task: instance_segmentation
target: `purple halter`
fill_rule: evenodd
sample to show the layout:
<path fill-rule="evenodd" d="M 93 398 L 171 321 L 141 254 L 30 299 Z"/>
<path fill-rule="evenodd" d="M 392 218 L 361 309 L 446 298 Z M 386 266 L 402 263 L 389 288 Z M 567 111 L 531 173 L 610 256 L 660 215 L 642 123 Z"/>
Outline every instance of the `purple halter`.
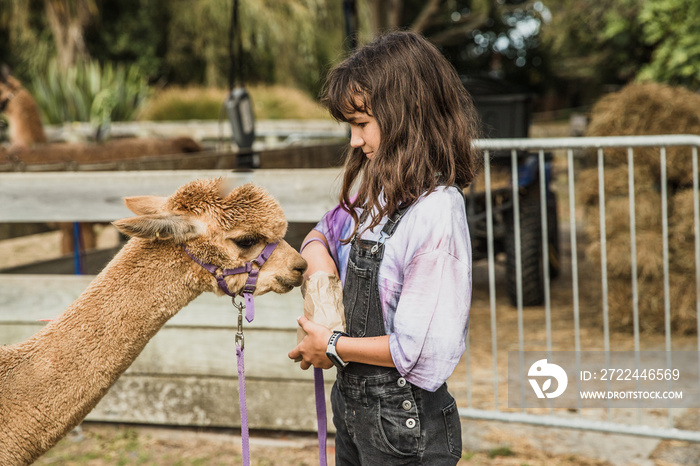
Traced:
<path fill-rule="evenodd" d="M 190 258 L 201 266 L 214 276 L 220 289 L 227 295 L 233 297 L 242 295 L 245 301 L 246 313 L 246 319 L 250 324 L 254 317 L 254 313 L 253 294 L 256 288 L 256 284 L 260 269 L 269 258 L 279 243 L 279 242 L 267 244 L 259 256 L 251 261 L 245 263 L 243 266 L 231 269 L 222 269 L 215 265 L 202 262 L 188 251 L 186 247 L 182 246 L 184 250 Z M 241 274 L 248 273 L 249 275 L 243 288 L 240 292 L 235 294 L 230 291 L 225 280 L 226 276 Z M 259 267 L 253 268 L 253 263 Z"/>

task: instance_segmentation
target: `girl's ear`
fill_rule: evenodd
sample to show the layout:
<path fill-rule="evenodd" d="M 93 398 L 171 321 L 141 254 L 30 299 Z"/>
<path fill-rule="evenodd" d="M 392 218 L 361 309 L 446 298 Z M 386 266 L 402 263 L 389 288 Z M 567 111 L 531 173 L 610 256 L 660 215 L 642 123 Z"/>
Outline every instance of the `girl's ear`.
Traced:
<path fill-rule="evenodd" d="M 151 215 L 144 215 L 124 219 L 113 222 L 113 225 L 121 232 L 129 236 L 142 238 L 149 240 L 172 240 L 178 243 L 183 243 L 199 236 L 205 231 L 205 226 L 201 221 L 195 220 L 185 216 L 172 214 L 153 214 Z"/>

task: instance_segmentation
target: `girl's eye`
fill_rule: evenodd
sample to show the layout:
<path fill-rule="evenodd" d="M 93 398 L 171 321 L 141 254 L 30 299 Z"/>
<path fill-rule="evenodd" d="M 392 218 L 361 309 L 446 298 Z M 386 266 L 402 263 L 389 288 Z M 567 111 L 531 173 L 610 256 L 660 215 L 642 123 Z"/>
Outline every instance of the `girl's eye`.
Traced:
<path fill-rule="evenodd" d="M 245 237 L 233 238 L 232 240 L 236 245 L 237 246 L 242 249 L 247 249 L 257 244 L 258 240 L 257 238 L 248 236 L 243 236 Z"/>

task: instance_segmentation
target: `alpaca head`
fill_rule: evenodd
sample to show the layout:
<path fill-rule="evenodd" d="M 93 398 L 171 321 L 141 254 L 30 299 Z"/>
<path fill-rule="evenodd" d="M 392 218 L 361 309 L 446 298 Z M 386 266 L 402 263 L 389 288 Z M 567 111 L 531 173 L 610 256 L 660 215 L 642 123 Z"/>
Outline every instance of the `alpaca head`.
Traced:
<path fill-rule="evenodd" d="M 116 221 L 114 225 L 123 233 L 146 241 L 168 243 L 176 247 L 185 246 L 190 253 L 201 261 L 225 269 L 236 268 L 257 257 L 266 245 L 273 242 L 280 243 L 260 270 L 255 295 L 259 295 L 269 291 L 284 293 L 301 284 L 306 263 L 297 252 L 282 239 L 286 233 L 287 223 L 279 203 L 261 188 L 251 184 L 242 185 L 228 192 L 221 180 L 196 180 L 182 187 L 170 197 L 148 196 L 132 197 L 125 200 L 127 207 L 139 216 Z M 248 274 L 228 276 L 226 280 L 229 290 L 235 293 L 243 288 Z M 221 293 L 212 276 L 210 291 Z"/>

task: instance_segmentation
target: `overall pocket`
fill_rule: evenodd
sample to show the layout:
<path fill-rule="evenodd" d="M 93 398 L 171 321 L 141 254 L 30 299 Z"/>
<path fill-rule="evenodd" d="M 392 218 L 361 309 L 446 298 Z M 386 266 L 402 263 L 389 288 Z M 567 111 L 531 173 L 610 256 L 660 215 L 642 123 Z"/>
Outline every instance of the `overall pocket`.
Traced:
<path fill-rule="evenodd" d="M 461 423 L 456 403 L 453 399 L 451 404 L 442 409 L 444 418 L 448 445 L 450 453 L 458 458 L 461 458 L 462 451 Z"/>
<path fill-rule="evenodd" d="M 397 456 L 415 456 L 419 450 L 421 430 L 418 408 L 411 389 L 406 390 L 396 391 L 384 394 L 379 397 L 377 421 L 379 427 L 378 431 L 385 448 L 381 449 L 387 453 Z"/>

